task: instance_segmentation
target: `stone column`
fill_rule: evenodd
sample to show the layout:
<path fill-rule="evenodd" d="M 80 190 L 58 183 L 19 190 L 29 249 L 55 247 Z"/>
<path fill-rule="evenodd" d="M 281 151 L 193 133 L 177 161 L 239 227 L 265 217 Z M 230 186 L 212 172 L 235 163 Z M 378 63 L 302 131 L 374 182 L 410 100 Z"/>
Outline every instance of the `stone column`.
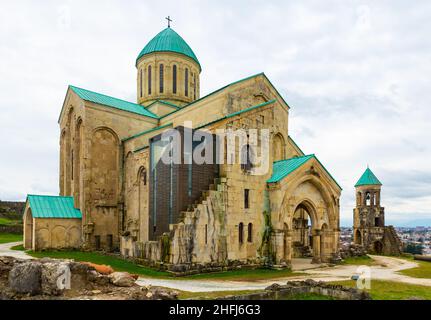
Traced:
<path fill-rule="evenodd" d="M 292 231 L 290 230 L 285 230 L 284 239 L 284 245 L 285 243 L 284 252 L 284 260 L 285 260 L 287 264 L 291 265 L 292 259 Z"/>
<path fill-rule="evenodd" d="M 275 253 L 275 264 L 280 265 L 281 265 L 284 260 L 284 230 L 274 229 L 276 230 L 273 230 L 272 238 L 273 246 Z"/>
<path fill-rule="evenodd" d="M 320 238 L 322 233 L 320 229 L 316 229 L 312 231 L 313 241 L 313 256 L 312 263 L 321 263 L 320 248 Z"/>

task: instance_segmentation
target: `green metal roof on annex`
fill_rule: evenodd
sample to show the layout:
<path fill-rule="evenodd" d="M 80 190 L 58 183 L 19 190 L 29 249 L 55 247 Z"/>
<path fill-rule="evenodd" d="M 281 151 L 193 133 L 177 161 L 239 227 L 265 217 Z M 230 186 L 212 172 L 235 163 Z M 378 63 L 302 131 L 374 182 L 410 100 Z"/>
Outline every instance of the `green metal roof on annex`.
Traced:
<path fill-rule="evenodd" d="M 140 53 L 136 60 L 136 64 L 141 57 L 148 54 L 156 52 L 173 52 L 177 53 L 182 54 L 189 57 L 198 63 L 200 70 L 201 68 L 199 61 L 193 51 L 190 47 L 180 35 L 175 32 L 172 28 L 168 27 L 156 35 L 143 49 Z"/>
<path fill-rule="evenodd" d="M 27 200 L 31 209 L 32 214 L 33 218 L 46 218 L 69 219 L 82 219 L 82 215 L 79 209 L 74 208 L 74 201 L 73 197 L 53 196 L 27 195 Z"/>
<path fill-rule="evenodd" d="M 267 179 L 267 183 L 274 183 L 278 182 L 299 168 L 311 159 L 314 158 L 323 168 L 332 179 L 336 183 L 341 190 L 341 187 L 325 167 L 318 159 L 314 154 L 306 155 L 283 160 L 277 161 L 273 163 L 273 171 L 272 175 L 268 181 Z"/>
<path fill-rule="evenodd" d="M 379 180 L 369 168 L 368 167 L 355 185 L 355 187 L 366 185 L 382 185 L 382 184 Z"/>
<path fill-rule="evenodd" d="M 73 90 L 81 99 L 91 102 L 106 106 L 125 111 L 130 112 L 149 117 L 156 119 L 160 118 L 159 117 L 141 105 L 123 100 L 112 97 L 84 89 L 73 86 L 68 87 Z"/>

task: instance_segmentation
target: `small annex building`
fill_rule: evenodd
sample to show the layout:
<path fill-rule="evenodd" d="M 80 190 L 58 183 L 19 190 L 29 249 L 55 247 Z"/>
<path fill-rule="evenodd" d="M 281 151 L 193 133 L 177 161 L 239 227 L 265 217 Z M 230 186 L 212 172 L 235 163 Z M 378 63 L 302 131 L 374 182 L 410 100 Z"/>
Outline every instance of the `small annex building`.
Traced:
<path fill-rule="evenodd" d="M 55 196 L 28 195 L 27 198 L 23 216 L 24 230 L 24 248 L 37 251 L 49 249 L 64 248 L 79 248 L 81 243 L 81 226 L 82 215 L 80 210 L 75 208 L 73 197 Z"/>

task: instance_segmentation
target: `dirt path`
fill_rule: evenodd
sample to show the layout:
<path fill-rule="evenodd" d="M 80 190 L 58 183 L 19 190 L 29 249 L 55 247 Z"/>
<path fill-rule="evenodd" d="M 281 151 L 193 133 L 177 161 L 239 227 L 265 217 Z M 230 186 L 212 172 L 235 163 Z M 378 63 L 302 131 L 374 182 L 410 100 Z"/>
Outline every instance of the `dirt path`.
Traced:
<path fill-rule="evenodd" d="M 274 283 L 284 284 L 288 281 L 311 279 L 318 281 L 337 281 L 350 280 L 352 275 L 356 273 L 359 266 L 353 265 L 340 265 L 333 267 L 319 266 L 313 269 L 307 269 L 303 271 L 299 270 L 295 272 L 303 272 L 308 274 L 303 276 L 267 280 L 247 281 L 206 280 L 171 280 L 157 279 L 139 278 L 137 283 L 144 286 L 149 285 L 167 287 L 183 291 L 200 292 L 225 291 L 250 290 L 260 290 L 265 288 Z M 427 279 L 415 278 L 396 273 L 401 270 L 413 268 L 419 266 L 414 262 L 408 261 L 398 258 L 378 256 L 370 256 L 376 261 L 376 265 L 370 266 L 372 280 L 383 280 L 394 281 L 412 284 L 431 286 L 431 279 Z"/>
<path fill-rule="evenodd" d="M 32 257 L 22 251 L 11 250 L 10 248 L 22 244 L 22 242 L 16 242 L 14 243 L 10 243 L 0 244 L 0 256 L 8 256 L 21 259 L 32 259 Z"/>

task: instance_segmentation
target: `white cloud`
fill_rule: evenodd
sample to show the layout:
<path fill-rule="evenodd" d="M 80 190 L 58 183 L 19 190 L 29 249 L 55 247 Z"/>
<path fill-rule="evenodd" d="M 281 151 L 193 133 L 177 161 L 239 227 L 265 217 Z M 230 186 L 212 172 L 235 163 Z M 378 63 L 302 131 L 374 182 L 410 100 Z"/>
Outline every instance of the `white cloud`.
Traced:
<path fill-rule="evenodd" d="M 0 199 L 23 199 L 27 193 L 58 193 L 58 130 L 57 119 L 68 83 L 133 101 L 135 97 L 135 58 L 146 43 L 165 26 L 164 16 L 171 15 L 174 20 L 173 26 L 193 48 L 204 68 L 201 77 L 202 95 L 243 77 L 264 71 L 291 106 L 290 133 L 307 153 L 315 153 L 343 186 L 342 220 L 350 221 L 354 204 L 354 184 L 368 163 L 384 184 L 383 202 L 391 220 L 405 220 L 407 214 L 431 218 L 430 181 L 424 179 L 430 168 L 429 128 L 431 92 L 431 45 L 429 41 L 431 1 L 417 1 L 414 6 L 404 1 L 274 1 L 270 3 L 258 1 L 165 1 L 159 4 L 152 1 L 1 1 L 0 24 L 1 115 L 0 120 Z M 399 174 L 403 179 L 392 179 Z"/>

